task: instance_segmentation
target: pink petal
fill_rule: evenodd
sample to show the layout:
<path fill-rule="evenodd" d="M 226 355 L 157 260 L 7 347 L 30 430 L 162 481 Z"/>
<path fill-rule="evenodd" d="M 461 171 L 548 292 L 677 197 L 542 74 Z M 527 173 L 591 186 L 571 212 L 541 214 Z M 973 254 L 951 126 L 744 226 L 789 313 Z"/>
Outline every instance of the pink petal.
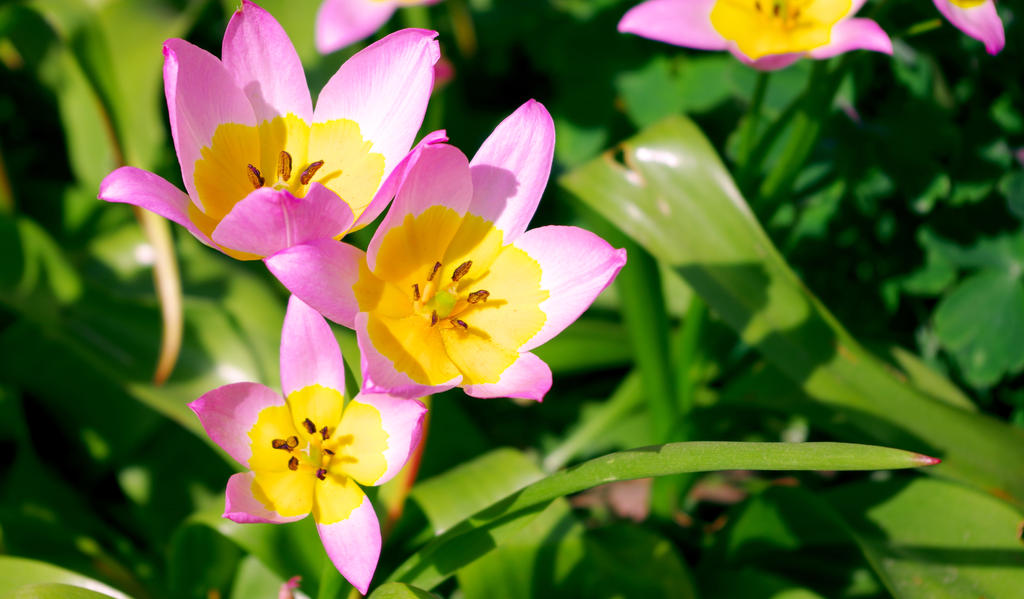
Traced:
<path fill-rule="evenodd" d="M 387 448 L 384 452 L 387 468 L 378 480 L 372 483 L 374 486 L 381 485 L 390 480 L 403 468 L 412 452 L 420 442 L 423 419 L 428 409 L 417 400 L 397 397 L 385 394 L 360 393 L 352 400 L 373 406 L 380 412 L 382 419 L 382 427 L 388 435 Z"/>
<path fill-rule="evenodd" d="M 542 104 L 531 99 L 504 120 L 484 142 L 470 164 L 473 183 L 473 199 L 469 211 L 494 223 L 503 233 L 504 243 L 512 243 L 524 231 L 535 212 L 548 180 L 554 155 L 555 131 L 551 116 Z"/>
<path fill-rule="evenodd" d="M 983 42 L 988 53 L 994 55 L 1000 52 L 1005 44 L 1005 34 L 1003 24 L 997 12 L 994 2 L 988 1 L 983 4 L 969 8 L 958 7 L 947 0 L 933 0 L 936 7 L 949 22 L 969 36 Z"/>
<path fill-rule="evenodd" d="M 355 0 L 325 0 L 320 6 L 316 19 L 315 39 L 317 50 L 323 54 L 328 54 L 370 36 L 388 21 L 397 7 L 396 1 Z"/>
<path fill-rule="evenodd" d="M 341 351 L 329 325 L 320 314 L 293 294 L 289 301 L 282 331 L 280 351 L 280 366 L 282 390 L 286 396 L 297 390 L 316 384 L 345 393 L 345 374 Z"/>
<path fill-rule="evenodd" d="M 141 169 L 126 166 L 118 168 L 106 176 L 100 186 L 99 199 L 111 202 L 135 205 L 160 215 L 184 227 L 203 243 L 212 247 L 216 247 L 212 240 L 199 230 L 188 217 L 189 197 L 162 177 Z"/>
<path fill-rule="evenodd" d="M 382 544 L 378 519 L 368 498 L 364 494 L 362 503 L 351 514 L 347 519 L 328 525 L 317 523 L 317 527 L 320 537 L 328 556 L 341 574 L 361 593 L 365 595 L 367 591 L 378 561 Z"/>
<path fill-rule="evenodd" d="M 359 275 L 359 264 L 365 259 L 362 250 L 336 240 L 322 239 L 305 244 L 291 247 L 265 259 L 265 263 L 270 271 L 288 290 L 325 317 L 346 327 L 353 328 L 358 306 L 352 287 Z"/>
<path fill-rule="evenodd" d="M 875 21 L 863 18 L 851 18 L 838 22 L 832 29 L 829 44 L 815 49 L 808 52 L 809 57 L 817 59 L 826 59 L 851 50 L 862 49 L 875 51 L 891 55 L 893 50 L 890 38 Z"/>
<path fill-rule="evenodd" d="M 196 414 L 209 437 L 234 459 L 244 466 L 248 466 L 248 460 L 252 456 L 249 434 L 256 422 L 260 411 L 267 407 L 285 405 L 282 395 L 261 384 L 246 382 L 241 382 L 222 386 L 203 395 L 188 405 Z"/>
<path fill-rule="evenodd" d="M 164 45 L 164 83 L 172 136 L 182 172 L 184 185 L 190 197 L 201 207 L 195 188 L 193 175 L 195 162 L 201 157 L 200 148 L 210 145 L 215 129 L 223 123 L 256 124 L 252 105 L 221 61 L 207 52 L 181 39 L 168 39 Z"/>
<path fill-rule="evenodd" d="M 227 248 L 260 256 L 269 256 L 286 248 L 320 239 L 330 239 L 346 233 L 352 223 L 353 215 L 350 207 L 334 193 L 319 183 L 313 183 L 304 198 L 297 198 L 288 191 L 264 187 L 253 191 L 244 199 L 236 204 L 218 225 L 211 235 L 215 242 Z"/>
<path fill-rule="evenodd" d="M 245 92 L 254 109 L 258 121 L 271 120 L 277 116 L 293 113 L 309 124 L 313 113 L 311 97 L 300 59 L 287 34 L 278 22 L 266 11 L 248 0 L 244 0 L 241 7 L 233 14 L 225 32 L 222 49 L 223 63 L 232 74 L 238 87 Z"/>
<path fill-rule="evenodd" d="M 362 136 L 373 144 L 371 151 L 384 155 L 385 161 L 384 177 L 387 177 L 409 150 L 422 123 L 434 81 L 434 66 L 440 55 L 436 32 L 417 29 L 402 29 L 369 46 L 349 59 L 328 82 L 319 96 L 314 113 L 314 122 L 343 118 L 352 120 L 359 125 Z"/>
<path fill-rule="evenodd" d="M 393 198 L 397 190 L 401 188 L 409 168 L 415 161 L 420 151 L 424 148 L 436 144 L 447 142 L 448 138 L 445 130 L 439 130 L 427 134 L 399 163 L 386 179 L 370 203 L 361 214 L 356 223 L 352 225 L 352 230 L 357 230 L 369 224 L 375 220 Z"/>
<path fill-rule="evenodd" d="M 479 398 L 486 398 L 509 397 L 541 401 L 552 385 L 552 374 L 550 369 L 542 360 L 532 353 L 527 352 L 520 355 L 519 359 L 503 372 L 497 383 L 489 384 L 468 385 L 463 388 L 468 395 Z"/>
<path fill-rule="evenodd" d="M 431 206 L 443 205 L 461 214 L 465 213 L 472 200 L 473 189 L 468 160 L 462 152 L 453 146 L 445 144 L 434 144 L 424 147 L 410 159 L 410 164 L 394 202 L 367 248 L 367 262 L 371 270 L 375 269 L 376 254 L 387 231 L 402 222 L 407 214 L 418 215 Z"/>
<path fill-rule="evenodd" d="M 789 66 L 804 56 L 804 53 L 790 53 L 771 55 L 765 56 L 756 60 L 752 60 L 740 51 L 734 44 L 730 43 L 729 50 L 735 57 L 745 64 L 762 71 L 772 71 L 781 69 Z"/>
<path fill-rule="evenodd" d="M 519 349 L 527 352 L 543 344 L 576 320 L 612 281 L 626 261 L 626 250 L 612 248 L 606 241 L 591 232 L 572 226 L 546 226 L 525 232 L 514 244 L 540 263 L 542 270 L 541 287 L 548 290 L 551 296 L 539 305 L 547 318 L 541 330 Z"/>
<path fill-rule="evenodd" d="M 406 375 L 396 370 L 392 361 L 378 352 L 369 339 L 367 328 L 368 314 L 360 313 L 355 316 L 355 329 L 361 356 L 361 368 L 363 376 L 363 393 L 386 394 L 407 398 L 416 398 L 442 392 L 457 386 L 461 380 L 461 375 L 439 385 L 433 386 L 416 383 Z"/>
<path fill-rule="evenodd" d="M 253 496 L 252 491 L 254 476 L 252 472 L 245 472 L 232 475 L 227 484 L 224 517 L 238 523 L 273 523 L 278 524 L 298 521 L 304 518 L 309 514 L 291 517 L 285 517 L 273 511 L 267 509 L 265 505 Z"/>
<path fill-rule="evenodd" d="M 711 25 L 710 15 L 716 0 L 649 0 L 630 9 L 618 23 L 618 32 L 631 33 L 647 38 L 681 46 L 705 50 L 726 50 L 727 42 Z"/>

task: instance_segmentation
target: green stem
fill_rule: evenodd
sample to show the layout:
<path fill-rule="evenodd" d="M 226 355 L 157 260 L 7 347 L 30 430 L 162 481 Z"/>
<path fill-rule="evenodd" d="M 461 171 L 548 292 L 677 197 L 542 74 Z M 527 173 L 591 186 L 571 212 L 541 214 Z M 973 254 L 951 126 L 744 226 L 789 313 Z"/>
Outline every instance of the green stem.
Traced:
<path fill-rule="evenodd" d="M 677 388 L 679 392 L 679 412 L 684 418 L 692 409 L 696 389 L 698 385 L 695 370 L 699 365 L 700 359 L 700 340 L 707 314 L 707 305 L 701 297 L 694 293 L 687 311 L 681 332 L 676 345 L 676 362 L 678 366 L 677 377 Z"/>
<path fill-rule="evenodd" d="M 942 19 L 938 18 L 934 18 L 914 24 L 901 34 L 898 34 L 896 37 L 904 39 L 932 31 L 942 27 L 943 23 Z"/>
<path fill-rule="evenodd" d="M 351 586 L 347 582 L 341 575 L 330 559 L 325 557 L 319 585 L 317 593 L 317 599 L 337 599 L 343 596 L 344 591 Z"/>
<path fill-rule="evenodd" d="M 424 5 L 404 6 L 400 11 L 402 21 L 404 26 L 408 28 L 427 29 L 431 29 L 431 22 L 428 7 Z"/>
<path fill-rule="evenodd" d="M 762 107 L 770 75 L 769 71 L 761 71 L 758 75 L 750 105 L 748 109 L 743 128 L 741 142 L 738 154 L 738 163 L 742 165 L 747 163 L 750 157 L 760 122 Z"/>

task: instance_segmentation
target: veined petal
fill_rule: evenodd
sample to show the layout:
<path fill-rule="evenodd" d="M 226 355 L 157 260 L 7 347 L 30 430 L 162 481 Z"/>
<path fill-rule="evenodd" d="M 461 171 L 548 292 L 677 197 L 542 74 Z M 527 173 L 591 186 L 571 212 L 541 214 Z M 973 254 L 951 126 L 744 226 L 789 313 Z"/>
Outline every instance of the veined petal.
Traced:
<path fill-rule="evenodd" d="M 279 23 L 266 11 L 248 0 L 244 0 L 229 22 L 223 39 L 222 54 L 224 64 L 234 77 L 237 85 L 246 95 L 251 103 L 258 121 L 271 120 L 275 117 L 293 113 L 309 124 L 313 113 L 311 97 L 300 59 L 290 39 Z"/>
<path fill-rule="evenodd" d="M 406 399 L 385 394 L 359 393 L 347 407 L 339 431 L 342 434 L 358 423 L 349 417 L 358 413 L 353 407 L 365 406 L 376 413 L 382 430 L 387 436 L 382 453 L 386 469 L 375 478 L 367 480 L 348 470 L 359 483 L 374 486 L 384 484 L 392 478 L 402 469 L 421 438 L 423 419 L 428 409 L 416 399 Z M 357 428 L 354 432 L 355 443 L 347 448 L 347 453 L 358 457 L 359 453 L 365 450 L 376 451 L 377 447 L 360 446 L 360 432 Z"/>
<path fill-rule="evenodd" d="M 388 21 L 397 7 L 397 2 L 382 0 L 326 0 L 320 6 L 316 18 L 315 38 L 317 50 L 323 54 L 328 54 L 370 36 Z"/>
<path fill-rule="evenodd" d="M 404 221 L 407 215 L 418 215 L 434 206 L 442 206 L 450 209 L 460 215 L 465 213 L 472 199 L 473 189 L 468 160 L 460 150 L 448 144 L 433 144 L 425 147 L 412 158 L 403 182 L 391 207 L 367 248 L 367 264 L 371 270 L 376 270 L 376 258 L 382 242 L 389 231 Z M 434 238 L 433 243 L 444 248 L 448 242 Z M 406 248 L 403 252 L 415 252 L 414 248 Z"/>
<path fill-rule="evenodd" d="M 414 381 L 407 375 L 396 370 L 394 363 L 391 359 L 381 354 L 371 341 L 368 331 L 369 314 L 359 313 L 355 319 L 355 328 L 361 355 L 361 368 L 363 375 L 363 392 L 379 394 L 385 393 L 401 397 L 414 398 L 442 392 L 458 385 L 463 377 L 457 374 L 447 381 L 436 385 L 421 384 Z"/>
<path fill-rule="evenodd" d="M 201 148 L 210 145 L 215 129 L 224 122 L 255 126 L 256 121 L 252 106 L 222 62 L 206 51 L 180 39 L 170 39 L 164 43 L 164 83 L 171 130 L 177 155 L 181 166 L 184 185 L 189 195 L 198 206 L 202 208 L 195 187 L 193 173 L 196 161 L 201 157 Z"/>
<path fill-rule="evenodd" d="M 280 367 L 282 388 L 285 396 L 310 385 L 319 385 L 345 393 L 345 374 L 341 351 L 329 325 L 320 314 L 293 294 L 289 300 L 281 336 L 280 359 Z M 336 422 L 324 422 L 323 425 L 335 426 Z"/>
<path fill-rule="evenodd" d="M 353 220 L 352 210 L 336 194 L 319 183 L 313 183 L 305 197 L 297 198 L 289 191 L 262 187 L 253 191 L 235 206 L 221 221 L 213 232 L 212 237 L 215 242 L 227 248 L 260 256 L 269 256 L 289 247 L 322 239 L 332 239 L 347 231 Z"/>
<path fill-rule="evenodd" d="M 504 120 L 484 142 L 470 164 L 473 186 L 473 199 L 469 211 L 494 223 L 496 228 L 503 232 L 503 244 L 511 243 L 524 231 L 535 212 L 549 177 L 554 153 L 555 131 L 551 116 L 542 104 L 531 99 Z"/>
<path fill-rule="evenodd" d="M 250 433 L 255 425 L 262 410 L 269 407 L 286 405 L 281 394 L 261 384 L 246 382 L 241 382 L 223 386 L 206 393 L 188 405 L 196 414 L 208 436 L 238 462 L 247 468 L 252 454 Z"/>
<path fill-rule="evenodd" d="M 358 306 L 352 287 L 359 277 L 359 265 L 365 258 L 363 251 L 350 245 L 330 239 L 322 239 L 305 244 L 294 246 L 266 258 L 265 263 L 270 271 L 288 290 L 325 317 L 346 327 L 353 328 Z"/>
<path fill-rule="evenodd" d="M 338 71 L 328 82 L 319 96 L 314 113 L 314 122 L 345 118 L 357 123 L 364 138 L 372 142 L 372 151 L 385 157 L 385 166 L 383 176 L 387 177 L 409 150 L 422 123 L 434 81 L 434 65 L 441 56 L 435 32 L 417 29 L 405 29 L 392 34 L 362 50 L 344 63 Z"/>
<path fill-rule="evenodd" d="M 816 59 L 826 59 L 851 50 L 862 49 L 875 51 L 891 55 L 893 50 L 890 38 L 875 21 L 863 18 L 851 18 L 839 22 L 831 30 L 830 42 L 826 45 L 807 52 L 809 56 Z"/>
<path fill-rule="evenodd" d="M 542 271 L 541 288 L 549 291 L 550 296 L 539 306 L 546 316 L 542 329 L 521 347 L 520 351 L 528 351 L 546 342 L 577 319 L 612 281 L 626 261 L 626 250 L 613 248 L 606 241 L 591 232 L 572 226 L 546 226 L 525 232 L 514 244 L 540 263 Z"/>
<path fill-rule="evenodd" d="M 465 385 L 464 390 L 468 395 L 479 398 L 489 398 L 506 397 L 526 399 L 541 401 L 552 385 L 552 374 L 550 368 L 542 360 L 532 353 L 527 352 L 521 354 L 516 362 L 502 373 L 500 380 L 496 383 L 488 384 Z"/>
<path fill-rule="evenodd" d="M 308 512 L 301 515 L 286 517 L 270 509 L 253 495 L 253 489 L 255 475 L 251 472 L 233 474 L 227 483 L 225 509 L 223 517 L 239 523 L 282 523 L 293 522 L 305 518 Z"/>
<path fill-rule="evenodd" d="M 379 558 L 381 547 L 381 537 L 378 519 L 369 500 L 357 486 L 349 480 L 350 486 L 343 487 L 333 482 L 333 477 L 329 477 L 322 489 L 328 493 L 317 492 L 317 503 L 331 501 L 349 503 L 351 496 L 357 493 L 361 496 L 361 500 L 345 519 L 326 523 L 318 517 L 324 515 L 314 512 L 320 537 L 328 556 L 341 574 L 361 593 L 365 595 L 367 591 Z"/>
<path fill-rule="evenodd" d="M 995 3 L 990 0 L 980 5 L 968 8 L 959 7 L 948 0 L 933 0 L 936 7 L 948 21 L 967 35 L 984 43 L 987 52 L 993 55 L 998 54 L 1005 45 L 1005 34 L 1003 24 L 997 12 Z"/>
<path fill-rule="evenodd" d="M 712 26 L 710 15 L 716 0 L 649 0 L 630 9 L 618 23 L 618 32 L 635 34 L 646 38 L 681 46 L 705 50 L 723 50 L 727 48 L 727 42 Z"/>
<path fill-rule="evenodd" d="M 99 199 L 110 202 L 131 204 L 146 209 L 183 226 L 198 239 L 205 244 L 217 248 L 213 241 L 198 229 L 188 216 L 190 200 L 183 192 L 161 177 L 147 171 L 133 167 L 125 166 L 117 169 L 106 176 L 100 186 Z"/>
<path fill-rule="evenodd" d="M 402 187 L 410 166 L 414 163 L 422 149 L 432 145 L 447 142 L 448 138 L 445 130 L 438 130 L 427 134 L 399 163 L 383 183 L 371 202 L 364 210 L 352 226 L 350 230 L 358 230 L 375 220 L 393 198 L 397 190 Z"/>

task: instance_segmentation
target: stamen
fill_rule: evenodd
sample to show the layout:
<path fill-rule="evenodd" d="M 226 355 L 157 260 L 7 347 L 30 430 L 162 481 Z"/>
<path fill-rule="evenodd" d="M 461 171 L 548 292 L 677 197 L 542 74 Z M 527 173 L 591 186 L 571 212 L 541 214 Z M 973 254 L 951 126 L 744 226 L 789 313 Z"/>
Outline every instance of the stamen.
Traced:
<path fill-rule="evenodd" d="M 322 468 L 318 468 L 316 472 L 316 477 L 321 480 L 325 480 L 326 478 L 327 470 Z"/>
<path fill-rule="evenodd" d="M 463 321 L 458 319 L 454 320 L 455 324 L 459 326 L 465 330 L 468 330 L 468 324 Z"/>
<path fill-rule="evenodd" d="M 304 185 L 309 184 L 317 171 L 323 166 L 324 162 L 323 159 L 310 164 L 303 172 L 300 176 L 300 183 Z"/>
<path fill-rule="evenodd" d="M 315 434 L 316 430 L 315 424 L 307 417 L 303 422 L 303 424 L 309 434 Z"/>
<path fill-rule="evenodd" d="M 763 11 L 762 10 L 762 7 L 760 2 L 759 0 L 755 0 L 755 9 L 759 12 Z"/>
<path fill-rule="evenodd" d="M 297 470 L 299 466 L 299 462 L 298 458 L 293 456 L 294 457 L 291 457 L 288 463 L 288 466 L 290 470 L 295 471 Z"/>
<path fill-rule="evenodd" d="M 288 446 L 288 441 L 284 439 L 272 439 L 272 447 L 275 449 L 279 449 L 287 451 L 291 451 L 292 448 Z"/>
<path fill-rule="evenodd" d="M 335 454 L 335 452 L 329 449 L 325 448 L 324 447 L 323 452 L 326 454 L 330 456 L 334 456 Z"/>
<path fill-rule="evenodd" d="M 432 280 L 442 266 L 440 262 L 435 262 L 434 266 L 433 266 L 431 271 L 428 275 L 427 280 L 428 282 Z"/>
<path fill-rule="evenodd" d="M 420 301 L 421 295 L 420 297 L 420 292 L 418 284 L 414 284 L 412 285 L 413 291 L 413 297 L 414 301 Z"/>
<path fill-rule="evenodd" d="M 486 302 L 489 296 L 489 292 L 485 290 L 479 290 L 469 294 L 467 298 L 468 303 L 475 304 L 481 301 Z"/>
<path fill-rule="evenodd" d="M 431 314 L 431 325 L 429 326 L 433 326 L 437 324 L 438 320 L 438 318 L 436 310 L 433 310 Z"/>
<path fill-rule="evenodd" d="M 328 440 L 330 435 L 329 434 L 328 427 L 325 426 L 319 431 L 324 441 Z"/>
<path fill-rule="evenodd" d="M 773 6 L 773 16 L 778 17 L 780 13 L 780 4 L 776 3 Z"/>
<path fill-rule="evenodd" d="M 461 278 L 467 274 L 469 270 L 472 265 L 472 261 L 470 260 L 463 263 L 457 267 L 452 276 L 452 280 L 457 283 Z"/>
<path fill-rule="evenodd" d="M 290 436 L 286 441 L 289 450 L 296 448 L 299 442 L 298 436 Z"/>
<path fill-rule="evenodd" d="M 279 180 L 288 181 L 290 177 L 292 169 L 292 158 L 287 151 L 282 150 L 279 155 L 278 166 L 278 174 Z"/>
<path fill-rule="evenodd" d="M 265 179 L 254 165 L 248 163 L 247 168 L 247 174 L 250 182 L 256 190 L 260 188 L 265 184 Z"/>

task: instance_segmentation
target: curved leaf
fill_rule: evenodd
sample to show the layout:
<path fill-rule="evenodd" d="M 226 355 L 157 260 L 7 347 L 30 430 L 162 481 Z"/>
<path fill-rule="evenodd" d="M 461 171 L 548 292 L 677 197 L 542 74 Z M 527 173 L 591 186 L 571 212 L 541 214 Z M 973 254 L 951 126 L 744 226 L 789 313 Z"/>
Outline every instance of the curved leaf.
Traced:
<path fill-rule="evenodd" d="M 107 585 L 77 573 L 44 562 L 12 556 L 0 556 L 0 596 L 25 598 L 38 597 L 42 598 L 73 597 L 91 598 L 96 597 L 112 597 L 116 599 L 129 599 L 127 595 Z M 77 589 L 87 594 L 71 594 L 63 595 L 54 591 Z"/>
<path fill-rule="evenodd" d="M 505 542 L 530 522 L 553 500 L 601 484 L 615 481 L 691 472 L 740 469 L 749 470 L 866 470 L 916 467 L 929 463 L 928 458 L 917 454 L 889 448 L 839 443 L 792 443 L 691 442 L 666 444 L 610 454 L 578 465 L 547 477 L 502 500 L 447 531 L 396 569 L 388 580 L 405 582 L 430 589 L 458 570 Z"/>

